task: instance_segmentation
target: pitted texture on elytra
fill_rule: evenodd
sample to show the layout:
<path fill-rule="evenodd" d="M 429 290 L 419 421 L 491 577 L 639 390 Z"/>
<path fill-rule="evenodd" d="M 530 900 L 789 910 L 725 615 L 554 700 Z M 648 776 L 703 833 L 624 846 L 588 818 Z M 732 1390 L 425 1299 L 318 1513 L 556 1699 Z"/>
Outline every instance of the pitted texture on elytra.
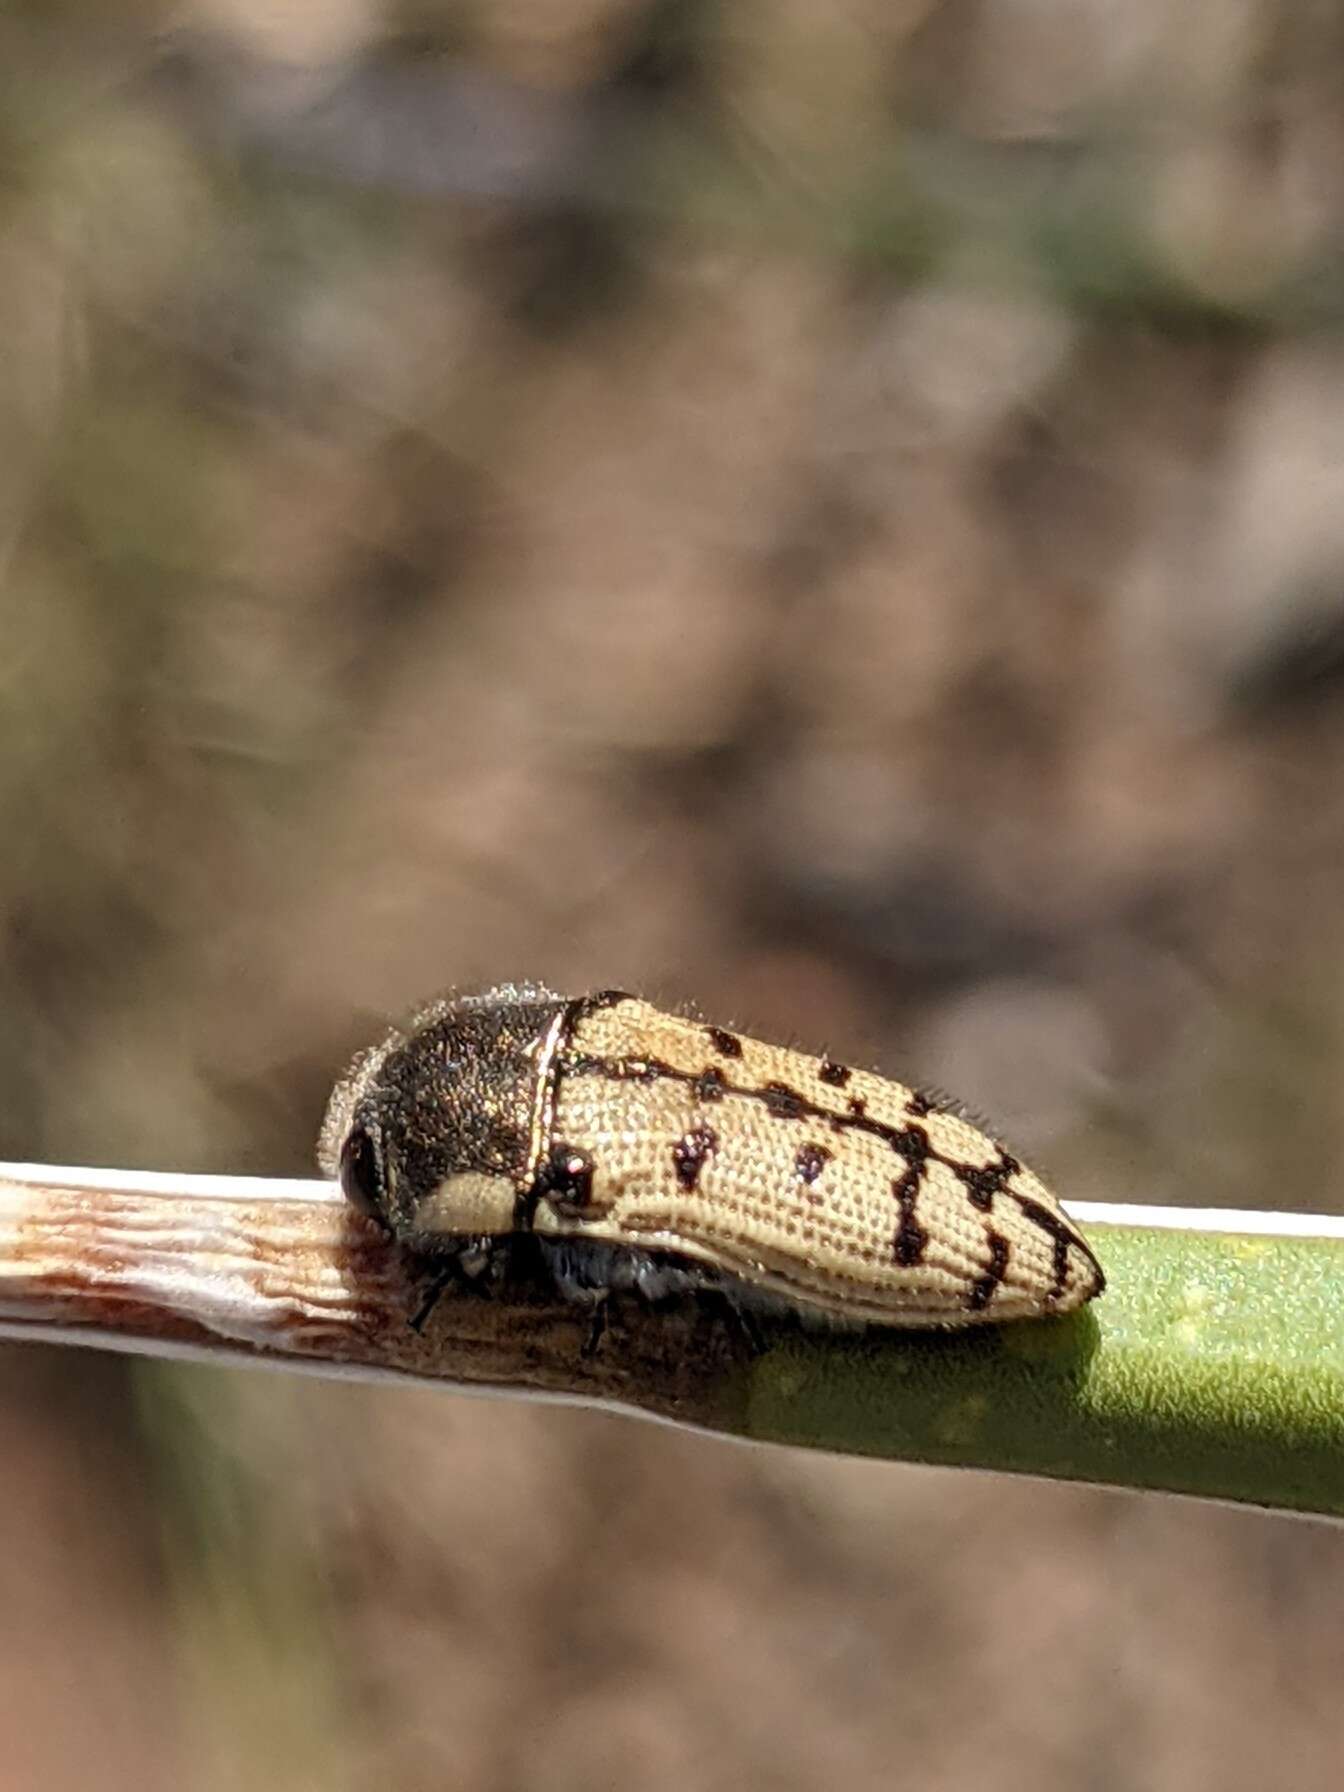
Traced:
<path fill-rule="evenodd" d="M 1102 1290 L 1103 1277 L 1089 1249 L 1040 1181 L 998 1144 L 927 1095 L 830 1059 L 818 1059 L 658 1011 L 615 990 L 570 1001 L 531 984 L 440 1002 L 360 1059 L 333 1096 L 323 1134 L 323 1167 L 346 1178 L 351 1198 L 414 1250 L 454 1256 L 464 1276 L 482 1276 L 515 1262 L 548 1264 L 563 1290 L 586 1300 L 620 1285 L 665 1292 L 686 1287 L 729 1288 L 858 1321 L 891 1326 L 951 1326 L 1069 1311 Z M 515 1253 L 516 1235 L 530 1231 L 545 1242 Z"/>
<path fill-rule="evenodd" d="M 580 1216 L 535 1212 L 537 1230 L 678 1255 L 843 1315 L 896 1326 L 954 1325 L 1071 1310 L 1101 1291 L 1102 1274 L 1085 1243 L 1038 1178 L 975 1127 L 904 1085 L 735 1034 L 739 1054 L 724 1056 L 705 1027 L 628 997 L 595 1010 L 579 1006 L 554 1059 L 554 1124 L 560 1137 L 582 1141 L 592 1165 L 591 1194 Z"/>

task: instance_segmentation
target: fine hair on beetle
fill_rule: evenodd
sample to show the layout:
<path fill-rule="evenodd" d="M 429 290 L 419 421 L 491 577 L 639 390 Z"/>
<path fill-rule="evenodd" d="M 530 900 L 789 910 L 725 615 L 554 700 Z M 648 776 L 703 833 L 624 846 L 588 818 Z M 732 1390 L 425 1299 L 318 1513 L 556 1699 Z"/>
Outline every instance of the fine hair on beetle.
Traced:
<path fill-rule="evenodd" d="M 1088 1245 L 1045 1185 L 1005 1147 L 943 1100 L 889 1079 L 659 1009 L 619 991 L 567 999 L 537 985 L 505 985 L 478 995 L 439 1000 L 357 1059 L 331 1097 L 319 1157 L 355 1206 L 463 1282 L 490 1290 L 511 1275 L 542 1273 L 566 1299 L 591 1307 L 627 1291 L 651 1303 L 712 1291 L 741 1311 L 842 1327 L 948 1328 L 1069 1313 L 1102 1291 L 1105 1278 Z"/>

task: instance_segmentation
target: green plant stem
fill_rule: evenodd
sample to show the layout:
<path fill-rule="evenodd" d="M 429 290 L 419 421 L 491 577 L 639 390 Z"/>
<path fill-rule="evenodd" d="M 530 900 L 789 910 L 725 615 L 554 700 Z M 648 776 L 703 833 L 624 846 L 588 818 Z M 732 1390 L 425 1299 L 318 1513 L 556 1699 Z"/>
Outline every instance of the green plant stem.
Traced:
<path fill-rule="evenodd" d="M 867 1340 L 836 1353 L 801 1340 L 782 1342 L 756 1365 L 747 1408 L 747 1431 L 754 1437 L 887 1457 L 1179 1492 L 1311 1513 L 1344 1515 L 1344 1240 L 1091 1225 L 1087 1231 L 1107 1270 L 1108 1290 L 1095 1305 L 1066 1320 L 923 1338 Z"/>
<path fill-rule="evenodd" d="M 1344 1517 L 1344 1223 L 1327 1217 L 1074 1207 L 1109 1276 L 1103 1297 L 1071 1317 L 941 1332 L 807 1330 L 788 1316 L 741 1323 L 721 1296 L 651 1308 L 632 1296 L 612 1301 L 599 1343 L 589 1312 L 563 1301 L 544 1278 L 520 1276 L 490 1296 L 447 1287 L 421 1330 L 411 1324 L 438 1269 L 399 1250 L 326 1184 L 0 1165 L 0 1336 L 421 1382 L 614 1407 L 757 1441 L 1203 1496 Z"/>

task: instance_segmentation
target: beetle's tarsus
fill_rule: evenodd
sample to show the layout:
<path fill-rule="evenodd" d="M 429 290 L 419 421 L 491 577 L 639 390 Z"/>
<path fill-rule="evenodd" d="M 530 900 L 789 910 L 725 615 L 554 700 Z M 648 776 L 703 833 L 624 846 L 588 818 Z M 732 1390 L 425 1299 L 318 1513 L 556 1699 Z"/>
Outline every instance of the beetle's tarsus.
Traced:
<path fill-rule="evenodd" d="M 592 1304 L 589 1332 L 580 1353 L 582 1359 L 587 1360 L 595 1356 L 608 1329 L 608 1315 L 609 1302 L 607 1298 L 602 1298 Z"/>
<path fill-rule="evenodd" d="M 410 1329 L 420 1335 L 447 1287 L 456 1279 L 455 1266 L 451 1265 L 435 1273 L 421 1305 L 409 1322 Z"/>

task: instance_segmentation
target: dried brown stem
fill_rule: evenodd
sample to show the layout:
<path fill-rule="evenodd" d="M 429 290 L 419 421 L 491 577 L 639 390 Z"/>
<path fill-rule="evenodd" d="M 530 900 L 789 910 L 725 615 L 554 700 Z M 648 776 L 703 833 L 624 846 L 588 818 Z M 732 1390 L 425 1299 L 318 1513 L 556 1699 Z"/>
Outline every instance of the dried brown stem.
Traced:
<path fill-rule="evenodd" d="M 539 1288 L 523 1285 L 487 1296 L 450 1288 L 437 1303 L 421 1334 L 411 1326 L 433 1276 L 433 1267 L 407 1257 L 325 1183 L 0 1165 L 0 1336 L 240 1363 L 267 1363 L 319 1372 L 438 1381 L 455 1386 L 615 1404 L 694 1424 L 734 1428 L 748 1341 L 718 1316 L 698 1310 L 652 1315 L 631 1299 L 613 1310 L 609 1334 L 591 1352 L 592 1317 Z"/>

